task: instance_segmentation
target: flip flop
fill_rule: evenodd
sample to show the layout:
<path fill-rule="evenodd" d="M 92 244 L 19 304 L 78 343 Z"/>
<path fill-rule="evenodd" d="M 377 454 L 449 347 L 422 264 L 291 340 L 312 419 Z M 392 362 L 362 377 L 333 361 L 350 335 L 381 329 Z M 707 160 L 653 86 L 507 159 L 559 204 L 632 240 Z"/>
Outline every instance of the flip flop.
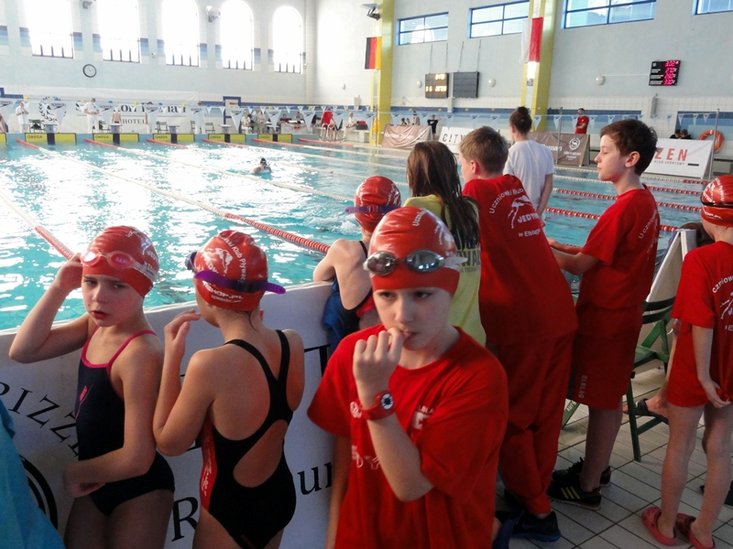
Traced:
<path fill-rule="evenodd" d="M 636 416 L 645 417 L 652 417 L 668 425 L 668 418 L 665 416 L 654 412 L 649 409 L 647 403 L 647 399 L 642 399 L 636 403 Z"/>
<path fill-rule="evenodd" d="M 642 522 L 643 524 L 651 534 L 656 541 L 662 545 L 671 546 L 677 545 L 677 540 L 675 536 L 670 537 L 666 536 L 660 532 L 657 525 L 658 519 L 661 513 L 661 509 L 656 506 L 650 506 L 643 511 L 641 515 Z"/>
<path fill-rule="evenodd" d="M 696 549 L 715 549 L 715 544 L 709 546 L 701 543 L 694 535 L 691 529 L 691 523 L 695 521 L 695 517 L 682 513 L 678 513 L 675 523 L 675 528 L 678 533 L 679 531 L 680 536 Z"/>

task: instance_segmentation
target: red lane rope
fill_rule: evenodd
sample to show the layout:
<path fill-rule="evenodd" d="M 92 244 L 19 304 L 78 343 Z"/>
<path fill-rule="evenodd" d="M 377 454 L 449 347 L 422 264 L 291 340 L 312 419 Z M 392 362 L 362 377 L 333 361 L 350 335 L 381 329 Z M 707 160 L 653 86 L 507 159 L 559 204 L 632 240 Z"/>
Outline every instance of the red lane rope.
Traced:
<path fill-rule="evenodd" d="M 16 138 L 16 142 L 25 147 L 31 148 L 34 149 L 41 149 L 41 147 L 37 145 L 28 142 L 19 138 Z"/>
<path fill-rule="evenodd" d="M 593 193 L 584 191 L 556 188 L 552 190 L 559 194 L 577 196 L 603 200 L 616 200 L 617 196 L 600 193 Z M 699 207 L 683 204 L 679 204 L 657 201 L 657 205 L 662 207 L 687 211 L 694 212 L 699 212 Z"/>
<path fill-rule="evenodd" d="M 544 211 L 557 215 L 569 217 L 573 217 L 590 219 L 597 220 L 602 216 L 592 213 L 549 207 Z M 660 230 L 666 232 L 674 232 L 679 228 L 669 225 L 660 225 Z"/>
<path fill-rule="evenodd" d="M 158 145 L 161 145 L 182 148 L 186 148 L 186 145 L 158 140 L 153 138 L 147 138 L 146 142 Z"/>
<path fill-rule="evenodd" d="M 237 214 L 227 212 L 223 212 L 223 216 L 228 219 L 240 221 L 268 233 L 301 246 L 309 248 L 322 253 L 327 253 L 330 247 L 326 244 L 279 229 L 257 221 L 246 218 Z"/>
<path fill-rule="evenodd" d="M 682 194 L 692 196 L 700 196 L 703 191 L 698 191 L 686 189 L 679 189 L 647 185 L 648 189 L 654 192 L 661 192 L 677 194 Z"/>
<path fill-rule="evenodd" d="M 86 143 L 102 147 L 110 148 L 115 149 L 119 148 L 118 146 L 113 144 L 100 142 L 94 140 L 89 138 L 85 138 L 84 140 Z"/>
<path fill-rule="evenodd" d="M 70 259 L 74 254 L 70 249 L 54 236 L 44 227 L 39 225 L 33 227 L 36 232 L 41 236 L 67 259 Z"/>

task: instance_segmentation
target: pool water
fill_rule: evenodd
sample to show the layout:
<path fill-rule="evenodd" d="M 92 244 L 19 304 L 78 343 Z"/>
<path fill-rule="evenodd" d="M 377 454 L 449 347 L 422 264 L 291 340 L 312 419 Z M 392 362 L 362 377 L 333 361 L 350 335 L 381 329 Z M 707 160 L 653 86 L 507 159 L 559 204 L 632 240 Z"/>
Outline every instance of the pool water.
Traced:
<path fill-rule="evenodd" d="M 229 147 L 199 144 L 181 148 L 140 145 L 114 149 L 88 145 L 48 148 L 46 152 L 10 145 L 0 152 L 0 228 L 0 330 L 17 327 L 51 281 L 65 258 L 33 229 L 40 225 L 72 251 L 83 251 L 90 240 L 106 226 L 122 224 L 133 225 L 150 235 L 161 258 L 160 278 L 146 300 L 147 307 L 193 300 L 191 275 L 182 264 L 185 257 L 218 231 L 233 227 L 251 234 L 268 254 L 270 278 L 285 286 L 311 281 L 313 269 L 323 255 L 223 216 L 232 213 L 327 245 L 337 238 L 356 238 L 360 231 L 353 217 L 342 213 L 360 182 L 369 175 L 383 175 L 396 181 L 406 198 L 409 194 L 405 181 L 406 152 L 369 149 L 326 149 L 310 146 Z M 548 214 L 546 230 L 549 237 L 581 245 L 595 220 Z M 572 171 L 556 175 L 556 188 L 614 196 L 612 185 L 596 181 L 593 171 Z M 601 214 L 610 201 L 554 193 L 550 207 Z M 660 207 L 663 224 L 675 226 L 698 219 L 697 213 Z M 56 319 L 70 319 L 84 312 L 79 290 L 68 298 Z M 655 192 L 658 201 L 696 205 L 698 197 L 672 192 Z M 273 167 L 273 173 L 258 177 L 249 173 L 264 155 Z M 653 181 L 654 185 L 677 189 L 701 188 L 690 184 Z"/>

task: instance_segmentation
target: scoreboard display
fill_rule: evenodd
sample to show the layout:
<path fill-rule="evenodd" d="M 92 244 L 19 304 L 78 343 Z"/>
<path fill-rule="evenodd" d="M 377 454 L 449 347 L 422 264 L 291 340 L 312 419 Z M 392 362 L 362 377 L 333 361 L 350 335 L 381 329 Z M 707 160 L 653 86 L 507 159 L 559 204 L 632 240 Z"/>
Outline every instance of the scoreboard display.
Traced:
<path fill-rule="evenodd" d="M 649 78 L 649 86 L 673 86 L 677 84 L 681 61 L 677 59 L 678 60 L 654 61 L 652 63 Z"/>
<path fill-rule="evenodd" d="M 425 98 L 448 98 L 448 91 L 449 77 L 448 73 L 430 73 L 425 75 Z"/>
<path fill-rule="evenodd" d="M 479 72 L 453 72 L 453 97 L 460 98 L 477 98 L 478 94 Z"/>

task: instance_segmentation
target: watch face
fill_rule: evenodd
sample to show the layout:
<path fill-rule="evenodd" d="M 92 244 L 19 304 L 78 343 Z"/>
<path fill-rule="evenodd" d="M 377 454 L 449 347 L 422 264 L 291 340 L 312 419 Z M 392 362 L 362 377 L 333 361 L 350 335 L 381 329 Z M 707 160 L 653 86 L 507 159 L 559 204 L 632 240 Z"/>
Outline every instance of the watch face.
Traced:
<path fill-rule="evenodd" d="M 385 393 L 381 396 L 380 403 L 381 407 L 386 410 L 390 410 L 393 408 L 394 404 L 394 400 L 391 394 L 392 393 Z"/>
<path fill-rule="evenodd" d="M 93 77 L 96 75 L 97 71 L 94 65 L 90 64 L 87 64 L 83 66 L 83 74 L 88 77 Z"/>

